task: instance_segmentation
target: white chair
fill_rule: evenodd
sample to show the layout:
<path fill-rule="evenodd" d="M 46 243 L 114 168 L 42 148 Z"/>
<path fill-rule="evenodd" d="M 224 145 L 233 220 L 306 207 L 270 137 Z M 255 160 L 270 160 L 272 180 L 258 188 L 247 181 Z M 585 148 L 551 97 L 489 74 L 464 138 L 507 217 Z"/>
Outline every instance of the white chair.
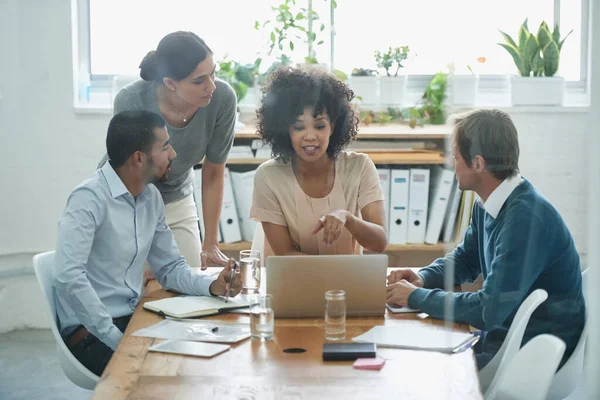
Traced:
<path fill-rule="evenodd" d="M 53 293 L 53 287 L 54 251 L 37 254 L 33 258 L 33 263 L 36 276 L 41 288 L 42 293 L 46 300 L 46 309 L 49 314 L 51 322 L 51 329 L 57 344 L 57 351 L 61 367 L 69 380 L 78 386 L 86 389 L 93 390 L 99 380 L 97 376 L 80 363 L 72 354 L 64 342 L 58 330 L 56 312 L 56 308 Z"/>
<path fill-rule="evenodd" d="M 486 392 L 484 398 L 488 400 L 545 400 L 553 376 L 561 360 L 565 350 L 565 343 L 560 339 L 550 334 L 542 334 L 535 337 L 519 350 L 512 360 L 510 360 L 494 386 Z"/>
<path fill-rule="evenodd" d="M 581 378 L 583 370 L 585 347 L 588 329 L 587 318 L 583 330 L 575 349 L 569 358 L 560 370 L 555 374 L 548 392 L 547 400 L 562 400 L 571 394 L 577 386 Z M 589 306 L 589 295 L 587 286 L 588 282 L 587 280 L 589 276 L 586 269 L 582 274 L 582 278 L 584 297 L 586 301 L 586 305 Z"/>
<path fill-rule="evenodd" d="M 546 300 L 548 296 L 547 292 L 542 289 L 537 289 L 530 294 L 520 306 L 515 316 L 504 341 L 501 347 L 497 353 L 488 364 L 479 371 L 479 379 L 482 392 L 485 392 L 494 385 L 503 368 L 511 361 L 520 349 L 525 330 L 532 314 L 542 302 Z"/>

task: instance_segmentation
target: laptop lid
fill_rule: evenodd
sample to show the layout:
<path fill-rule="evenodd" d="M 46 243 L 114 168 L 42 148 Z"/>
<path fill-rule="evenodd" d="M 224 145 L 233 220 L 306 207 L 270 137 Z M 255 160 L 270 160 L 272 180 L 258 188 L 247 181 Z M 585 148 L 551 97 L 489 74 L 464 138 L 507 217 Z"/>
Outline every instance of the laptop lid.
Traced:
<path fill-rule="evenodd" d="M 386 279 L 388 263 L 388 256 L 383 254 L 370 255 L 271 256 L 267 258 L 266 275 L 266 291 L 273 296 L 273 308 L 276 318 L 307 317 L 324 317 L 325 305 L 325 291 L 340 289 L 346 291 L 346 308 L 347 316 L 383 316 L 385 311 L 386 287 Z"/>

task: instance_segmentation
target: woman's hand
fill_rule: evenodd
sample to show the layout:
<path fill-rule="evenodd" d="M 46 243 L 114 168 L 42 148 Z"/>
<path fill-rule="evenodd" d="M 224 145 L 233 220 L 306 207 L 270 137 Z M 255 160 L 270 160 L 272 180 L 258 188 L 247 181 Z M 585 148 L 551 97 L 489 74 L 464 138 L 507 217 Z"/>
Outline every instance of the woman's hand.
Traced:
<path fill-rule="evenodd" d="M 209 264 L 212 265 L 216 265 L 224 267 L 228 265 L 229 258 L 218 248 L 218 244 L 204 243 L 203 248 L 201 255 L 201 270 L 206 270 Z"/>
<path fill-rule="evenodd" d="M 323 239 L 326 246 L 329 247 L 338 239 L 347 222 L 350 217 L 350 213 L 346 210 L 335 210 L 321 217 L 320 217 L 315 228 L 313 229 L 312 234 L 317 234 L 320 230 L 324 231 Z"/>

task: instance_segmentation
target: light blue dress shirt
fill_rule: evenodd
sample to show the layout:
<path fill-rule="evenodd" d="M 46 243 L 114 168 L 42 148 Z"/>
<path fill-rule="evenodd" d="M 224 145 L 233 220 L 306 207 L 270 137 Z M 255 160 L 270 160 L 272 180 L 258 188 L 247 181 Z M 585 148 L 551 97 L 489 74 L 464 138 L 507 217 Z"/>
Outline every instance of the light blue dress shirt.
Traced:
<path fill-rule="evenodd" d="M 67 334 L 80 324 L 114 351 L 122 338 L 122 334 L 111 319 L 132 314 L 142 294 L 143 264 L 147 260 L 154 275 L 163 288 L 194 295 L 210 295 L 209 286 L 216 278 L 200 274 L 191 268 L 180 255 L 172 233 L 165 221 L 165 214 L 163 201 L 157 188 L 150 183 L 135 200 L 110 164 L 105 164 L 71 193 L 59 222 L 54 274 L 54 290 L 58 314 L 62 333 Z"/>

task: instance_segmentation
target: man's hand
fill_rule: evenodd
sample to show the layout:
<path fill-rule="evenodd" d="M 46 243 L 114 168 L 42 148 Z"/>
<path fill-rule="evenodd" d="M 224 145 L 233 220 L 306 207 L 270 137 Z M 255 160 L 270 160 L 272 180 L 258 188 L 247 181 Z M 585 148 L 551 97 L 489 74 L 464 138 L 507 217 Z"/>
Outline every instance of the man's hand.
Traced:
<path fill-rule="evenodd" d="M 227 265 L 223 269 L 216 280 L 212 282 L 209 289 L 211 295 L 216 296 L 225 296 L 227 293 L 227 289 L 230 284 L 231 274 L 232 276 L 232 270 L 237 267 L 237 263 L 235 259 L 232 258 L 228 260 Z M 241 281 L 241 277 L 240 273 L 236 273 L 232 283 L 231 281 L 230 297 L 236 296 L 241 290 L 242 285 Z"/>
<path fill-rule="evenodd" d="M 387 286 L 387 292 L 386 303 L 393 306 L 408 306 L 408 298 L 410 295 L 417 287 L 411 283 L 405 280 L 402 280 L 398 282 Z"/>
<path fill-rule="evenodd" d="M 206 270 L 209 264 L 212 265 L 216 265 L 226 267 L 228 264 L 228 259 L 226 255 L 218 248 L 218 244 L 204 243 L 203 248 L 201 255 L 201 270 Z"/>
<path fill-rule="evenodd" d="M 329 247 L 338 239 L 348 219 L 349 212 L 345 210 L 335 210 L 320 217 L 315 227 L 312 232 L 313 235 L 318 233 L 322 229 L 324 232 L 323 239 L 326 246 Z"/>
<path fill-rule="evenodd" d="M 390 285 L 404 280 L 419 288 L 423 288 L 424 284 L 423 280 L 420 275 L 413 270 L 409 268 L 403 268 L 398 270 L 391 272 L 387 279 L 387 284 Z"/>

